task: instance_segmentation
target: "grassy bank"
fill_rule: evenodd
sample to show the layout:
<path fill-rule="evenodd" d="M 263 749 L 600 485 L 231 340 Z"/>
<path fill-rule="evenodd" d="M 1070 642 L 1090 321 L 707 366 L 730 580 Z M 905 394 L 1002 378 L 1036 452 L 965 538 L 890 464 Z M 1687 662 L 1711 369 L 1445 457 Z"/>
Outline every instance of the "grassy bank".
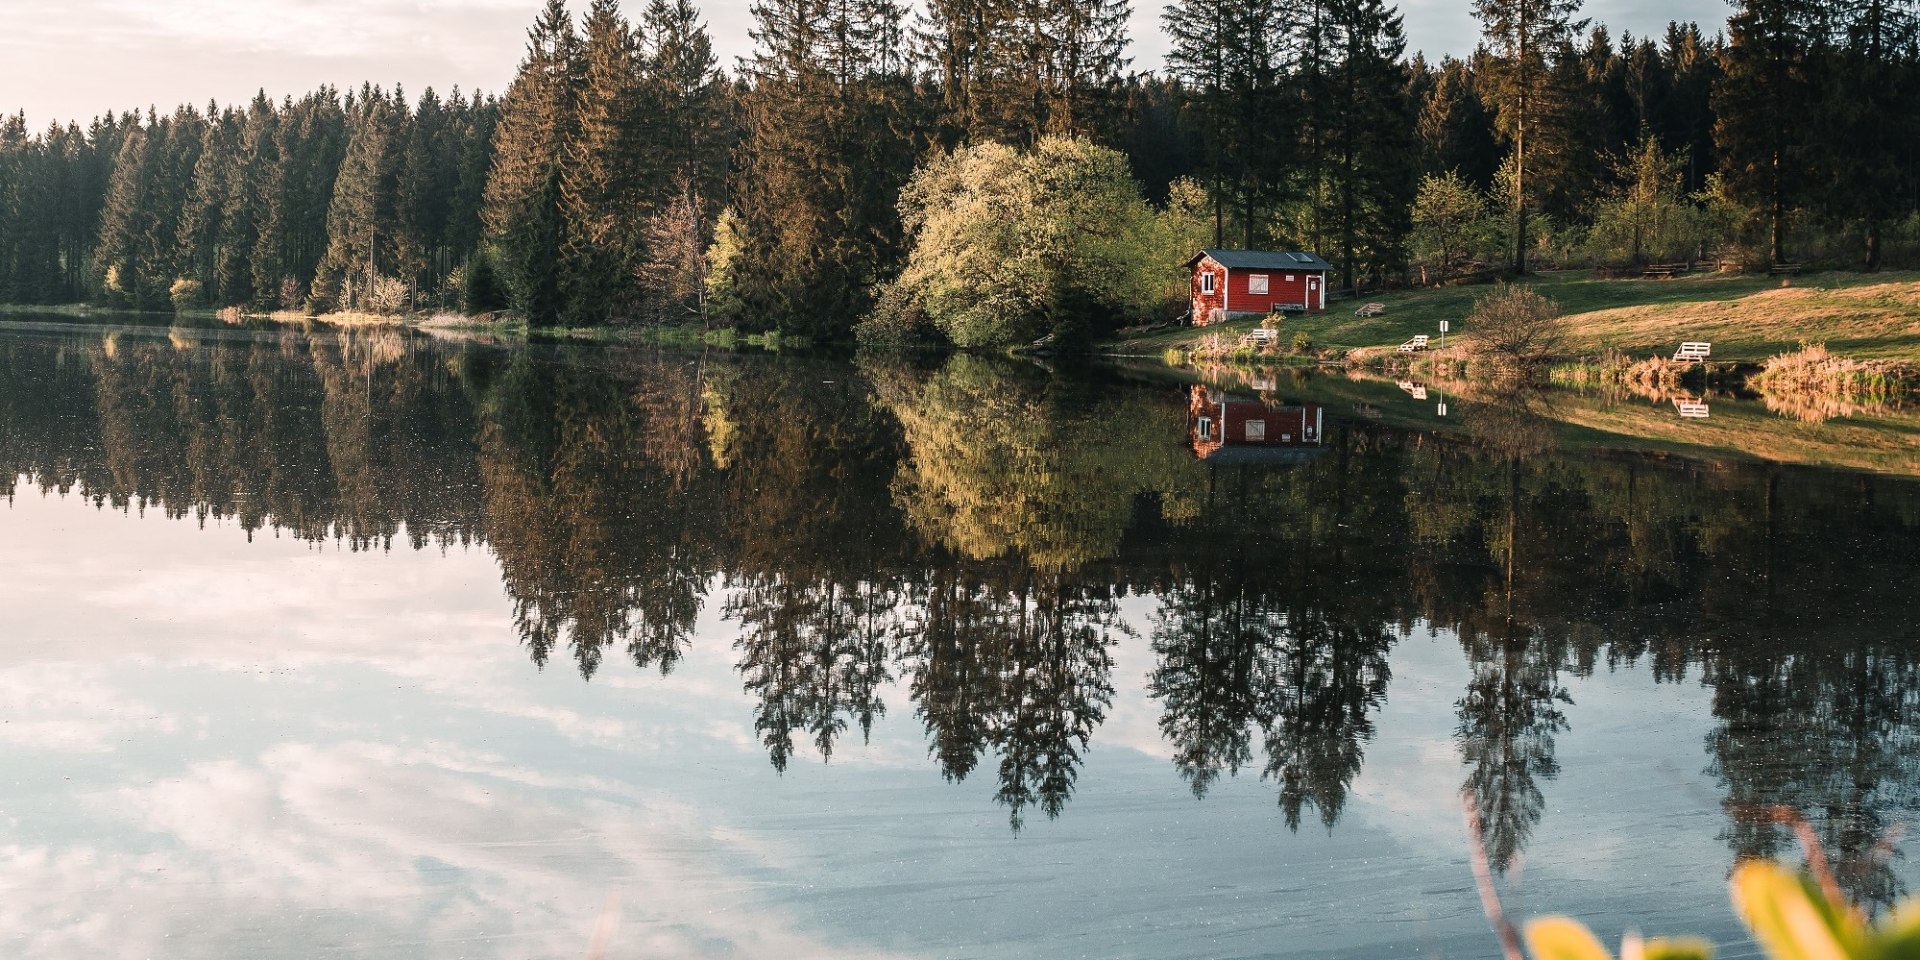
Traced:
<path fill-rule="evenodd" d="M 1207 383 L 1233 390 L 1260 392 L 1275 388 L 1286 399 L 1327 404 L 1330 416 L 1449 435 L 1480 443 L 1481 425 L 1491 412 L 1494 422 L 1511 421 L 1516 413 L 1545 424 L 1550 449 L 1608 454 L 1624 451 L 1706 462 L 1739 461 L 1827 467 L 1920 479 L 1920 412 L 1910 408 L 1862 409 L 1842 419 L 1821 420 L 1797 416 L 1766 401 L 1703 394 L 1712 411 L 1709 419 L 1682 419 L 1671 400 L 1619 392 L 1544 388 L 1506 396 L 1482 384 L 1425 382 L 1426 398 L 1418 398 L 1393 379 L 1358 368 L 1339 373 L 1218 367 L 1174 369 L 1142 361 L 1123 368 L 1148 379 Z M 1436 414 L 1436 405 L 1443 397 L 1451 406 L 1446 416 Z"/>
<path fill-rule="evenodd" d="M 1611 350 L 1637 356 L 1670 355 L 1682 340 L 1711 340 L 1715 360 L 1756 363 L 1809 342 L 1822 342 L 1835 352 L 1854 357 L 1920 359 L 1920 273 L 1822 273 L 1783 279 L 1740 275 L 1695 275 L 1666 280 L 1594 280 L 1581 273 L 1546 273 L 1522 280 L 1557 302 L 1567 317 L 1570 334 L 1564 348 L 1570 355 L 1599 355 Z M 1317 348 L 1386 350 L 1420 333 L 1438 337 L 1438 322 L 1448 320 L 1458 334 L 1475 299 L 1489 291 L 1485 285 L 1369 294 L 1364 301 L 1385 304 L 1385 313 L 1373 318 L 1354 317 L 1352 301 L 1333 303 L 1325 313 L 1288 318 L 1280 329 L 1283 342 L 1302 332 Z M 1204 335 L 1237 337 L 1260 324 L 1251 318 L 1204 329 L 1177 327 L 1121 339 L 1106 345 L 1109 353 L 1160 358 L 1169 348 L 1191 352 Z"/>

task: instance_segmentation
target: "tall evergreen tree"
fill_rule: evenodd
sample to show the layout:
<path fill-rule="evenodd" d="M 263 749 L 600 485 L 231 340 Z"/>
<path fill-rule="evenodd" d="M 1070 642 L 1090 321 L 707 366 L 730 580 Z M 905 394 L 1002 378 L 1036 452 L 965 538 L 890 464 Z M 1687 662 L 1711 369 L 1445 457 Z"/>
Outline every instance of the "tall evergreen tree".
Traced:
<path fill-rule="evenodd" d="M 1168 69 L 1192 91 L 1206 147 L 1207 180 L 1214 203 L 1216 245 L 1226 244 L 1229 209 L 1236 213 L 1243 247 L 1258 247 L 1267 238 L 1267 220 L 1291 159 L 1287 145 L 1292 127 L 1283 93 L 1286 78 L 1288 42 L 1282 9 L 1275 0 L 1178 0 L 1167 7 L 1162 20 L 1172 44 L 1167 56 Z"/>
<path fill-rule="evenodd" d="M 1723 162 L 1722 172 L 1731 195 L 1759 210 L 1766 223 L 1768 258 L 1773 263 L 1786 262 L 1787 217 L 1808 176 L 1806 135 L 1816 100 L 1810 70 L 1815 39 L 1809 0 L 1742 0 L 1728 24 L 1728 44 L 1722 57 L 1723 71 L 1714 88 L 1715 144 Z"/>
<path fill-rule="evenodd" d="M 1435 74 L 1416 126 L 1421 151 L 1423 172 L 1430 175 L 1455 173 L 1482 191 L 1492 186 L 1500 160 L 1494 122 L 1476 87 L 1476 78 L 1467 61 L 1449 57 L 1444 59 Z"/>
<path fill-rule="evenodd" d="M 335 182 L 327 217 L 327 248 L 314 276 L 311 298 L 320 307 L 366 308 L 375 305 L 372 299 L 380 282 L 394 279 L 398 244 L 398 180 L 406 134 L 407 107 L 399 90 L 390 96 L 376 88 L 364 90 L 357 103 L 347 150 Z"/>
<path fill-rule="evenodd" d="M 1651 126 L 1662 138 L 1667 149 L 1683 154 L 1686 170 L 1686 190 L 1695 192 L 1705 188 L 1708 175 L 1718 169 L 1714 149 L 1714 119 L 1712 99 L 1721 64 L 1717 43 L 1704 40 L 1697 25 L 1670 24 L 1662 42 L 1660 56 L 1668 79 L 1668 93 L 1663 105 L 1652 111 Z"/>
<path fill-rule="evenodd" d="M 1914 169 L 1920 140 L 1920 24 L 1916 24 L 1916 5 L 1902 0 L 1840 0 L 1838 50 L 1832 60 L 1834 78 L 1819 114 L 1827 120 L 1821 138 L 1830 159 L 1829 208 L 1838 216 L 1857 225 L 1862 237 L 1861 266 L 1869 272 L 1881 268 L 1885 225 L 1920 210 L 1920 177 Z"/>
<path fill-rule="evenodd" d="M 1511 144 L 1513 176 L 1509 201 L 1514 218 L 1513 270 L 1524 273 L 1528 266 L 1526 253 L 1532 204 L 1529 160 L 1541 127 L 1564 106 L 1553 87 L 1549 56 L 1566 49 L 1577 26 L 1571 19 L 1580 7 L 1580 0 L 1474 0 L 1473 12 L 1481 22 L 1487 51 L 1484 93 L 1496 109 L 1499 126 Z"/>
<path fill-rule="evenodd" d="M 691 0 L 651 0 L 643 18 L 642 48 L 649 110 L 642 127 L 646 150 L 666 160 L 657 165 L 660 175 L 650 187 L 655 200 L 684 188 L 690 191 L 705 216 L 723 202 L 727 157 L 732 143 L 726 80 L 719 70 L 709 34 Z"/>
<path fill-rule="evenodd" d="M 894 271 L 902 238 L 896 201 L 918 155 L 910 83 L 900 45 L 904 9 L 893 0 L 761 0 L 754 5 L 756 53 L 745 65 L 750 86 L 741 96 L 744 131 L 733 192 L 743 268 L 730 278 L 742 321 L 818 336 L 843 336 L 868 309 L 876 285 Z"/>
<path fill-rule="evenodd" d="M 570 324 L 605 323 L 630 290 L 633 270 L 641 259 L 639 225 L 645 222 L 649 205 L 644 188 L 658 159 L 643 152 L 638 128 L 644 105 L 639 46 L 616 0 L 593 0 L 586 19 L 572 132 L 561 161 L 561 191 L 565 233 L 562 255 L 563 315 Z"/>
<path fill-rule="evenodd" d="M 1387 271 L 1405 263 L 1405 238 L 1410 228 L 1410 210 L 1417 182 L 1413 131 L 1414 107 L 1408 96 L 1407 68 L 1402 60 L 1405 45 L 1401 16 L 1380 0 L 1334 0 L 1328 6 L 1328 21 L 1340 45 L 1326 82 L 1336 108 L 1327 132 L 1330 160 L 1328 175 L 1332 205 L 1331 220 L 1343 287 L 1356 288 L 1364 276 L 1378 283 Z"/>
<path fill-rule="evenodd" d="M 487 182 L 483 214 L 488 241 L 495 247 L 516 308 L 536 323 L 555 323 L 564 311 L 560 251 L 564 230 L 561 177 L 566 146 L 575 128 L 576 91 L 579 87 L 579 43 L 563 0 L 549 0 L 528 34 L 527 54 L 500 104 L 491 172 Z"/>

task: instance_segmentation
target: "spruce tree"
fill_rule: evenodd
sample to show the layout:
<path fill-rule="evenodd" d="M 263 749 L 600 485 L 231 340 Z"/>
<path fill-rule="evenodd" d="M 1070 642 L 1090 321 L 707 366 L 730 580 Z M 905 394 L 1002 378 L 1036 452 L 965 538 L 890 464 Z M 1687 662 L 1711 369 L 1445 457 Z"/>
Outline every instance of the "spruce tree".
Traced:
<path fill-rule="evenodd" d="M 1337 107 L 1327 133 L 1333 234 L 1339 247 L 1335 258 L 1343 287 L 1356 288 L 1364 277 L 1380 283 L 1387 271 L 1405 263 L 1405 243 L 1418 173 L 1413 133 L 1414 107 L 1408 92 L 1408 71 L 1402 59 L 1405 43 L 1401 16 L 1380 0 L 1334 0 L 1328 6 L 1328 19 L 1340 44 L 1326 84 Z"/>
<path fill-rule="evenodd" d="M 1914 3 L 1897 0 L 1840 0 L 1838 49 L 1830 59 L 1833 80 L 1819 112 L 1825 121 L 1821 133 L 1830 174 L 1829 209 L 1838 218 L 1857 225 L 1862 238 L 1859 264 L 1867 271 L 1877 271 L 1882 265 L 1884 231 L 1888 222 L 1897 222 L 1920 208 L 1920 178 L 1915 171 L 1916 143 L 1920 143 L 1920 30 Z"/>
<path fill-rule="evenodd" d="M 498 265 L 513 296 L 514 306 L 535 323 L 556 323 L 562 314 L 560 247 L 563 237 L 561 170 L 567 144 L 574 128 L 579 55 L 577 39 L 563 0 L 549 0 L 530 31 L 527 54 L 499 106 L 491 171 L 486 186 L 483 213 L 487 239 L 498 253 Z"/>
<path fill-rule="evenodd" d="M 1289 169 L 1292 126 L 1284 97 L 1289 39 L 1282 9 L 1276 0 L 1178 0 L 1168 6 L 1162 20 L 1172 45 L 1167 55 L 1168 70 L 1185 83 L 1195 99 L 1206 149 L 1207 180 L 1214 204 L 1216 245 L 1226 245 L 1230 212 L 1237 214 L 1241 245 L 1252 248 L 1267 240 L 1267 219 Z"/>
<path fill-rule="evenodd" d="M 327 247 L 313 280 L 311 299 L 316 308 L 366 308 L 379 281 L 393 279 L 397 239 L 397 180 L 406 133 L 407 109 L 399 90 L 391 97 L 376 88 L 362 91 L 347 150 L 336 179 L 326 219 Z"/>
<path fill-rule="evenodd" d="M 903 9 L 892 0 L 761 0 L 754 4 L 756 53 L 745 65 L 750 85 L 741 98 L 744 128 L 733 195 L 742 248 L 739 273 L 729 278 L 742 321 L 820 337 L 844 336 L 869 307 L 874 287 L 894 270 L 901 244 L 896 201 L 917 157 L 916 121 L 900 45 Z"/>
<path fill-rule="evenodd" d="M 656 202 L 689 188 L 705 219 L 710 219 L 723 194 L 731 131 L 725 79 L 719 70 L 708 32 L 691 0 L 651 0 L 643 18 L 643 53 L 648 109 L 640 127 L 647 152 L 666 158 L 648 189 Z"/>
<path fill-rule="evenodd" d="M 604 323 L 629 292 L 631 274 L 641 257 L 637 225 L 643 222 L 651 206 L 641 187 L 650 178 L 646 170 L 660 158 L 642 153 L 638 127 L 643 92 L 638 45 L 615 0 L 593 0 L 586 19 L 572 135 L 566 144 L 561 163 L 561 187 L 565 234 L 561 265 L 564 295 L 563 319 L 575 325 Z"/>
<path fill-rule="evenodd" d="M 1456 173 L 1478 189 L 1485 190 L 1492 186 L 1500 160 L 1493 118 L 1487 110 L 1477 89 L 1475 77 L 1466 61 L 1450 57 L 1443 60 L 1434 77 L 1416 125 L 1422 160 L 1422 172 L 1429 175 Z"/>
<path fill-rule="evenodd" d="M 1714 87 L 1713 106 L 1716 114 L 1715 143 L 1729 193 L 1761 212 L 1767 228 L 1767 255 L 1771 263 L 1786 262 L 1787 218 L 1807 177 L 1805 136 L 1815 99 L 1809 73 L 1813 42 L 1812 13 L 1805 0 L 1742 0 L 1736 13 L 1728 20 L 1729 42 L 1722 58 L 1723 72 Z"/>
<path fill-rule="evenodd" d="M 1563 102 L 1554 88 L 1549 56 L 1568 47 L 1578 25 L 1571 19 L 1580 7 L 1580 0 L 1473 0 L 1474 15 L 1482 22 L 1483 38 L 1490 56 L 1486 60 L 1486 84 L 1482 89 L 1496 109 L 1500 129 L 1512 145 L 1512 195 L 1507 199 L 1514 218 L 1512 269 L 1526 273 L 1532 185 L 1529 181 L 1531 153 L 1542 126 L 1560 114 Z"/>

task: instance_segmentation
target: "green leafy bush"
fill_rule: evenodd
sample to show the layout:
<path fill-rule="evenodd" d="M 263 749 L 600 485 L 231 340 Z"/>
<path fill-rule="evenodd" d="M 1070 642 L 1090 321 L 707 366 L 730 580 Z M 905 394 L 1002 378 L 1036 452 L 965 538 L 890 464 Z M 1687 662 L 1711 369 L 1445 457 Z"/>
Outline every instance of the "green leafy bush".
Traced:
<path fill-rule="evenodd" d="M 1736 867 L 1730 884 L 1733 906 L 1770 960 L 1920 960 L 1920 899 L 1909 900 L 1879 923 L 1870 923 L 1863 912 L 1845 901 L 1835 886 L 1767 861 L 1748 861 Z M 1534 920 L 1525 929 L 1525 942 L 1533 960 L 1614 960 L 1592 931 L 1571 918 L 1556 916 Z M 1643 940 L 1630 934 L 1623 942 L 1619 960 L 1712 960 L 1712 945 L 1697 938 Z"/>
<path fill-rule="evenodd" d="M 184 311 L 200 305 L 203 293 L 203 284 L 198 280 L 187 278 L 179 278 L 174 281 L 169 290 L 169 297 L 176 312 Z"/>

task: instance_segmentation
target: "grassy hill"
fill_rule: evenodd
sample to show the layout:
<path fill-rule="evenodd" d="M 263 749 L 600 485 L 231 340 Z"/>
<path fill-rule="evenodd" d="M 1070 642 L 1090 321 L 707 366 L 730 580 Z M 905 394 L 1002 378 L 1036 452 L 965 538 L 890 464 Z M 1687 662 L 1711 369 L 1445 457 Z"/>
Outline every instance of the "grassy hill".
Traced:
<path fill-rule="evenodd" d="M 1666 280 L 1594 280 L 1582 272 L 1540 274 L 1523 280 L 1560 304 L 1570 323 L 1569 353 L 1599 353 L 1611 348 L 1637 355 L 1669 353 L 1683 340 L 1711 340 L 1716 360 L 1755 362 L 1808 341 L 1826 343 L 1833 352 L 1851 356 L 1920 359 L 1920 273 L 1821 273 L 1791 278 L 1785 286 L 1780 278 L 1738 275 L 1695 275 Z M 1487 286 L 1466 286 L 1369 295 L 1364 301 L 1385 303 L 1386 313 L 1373 319 L 1353 316 L 1354 301 L 1335 302 L 1322 314 L 1288 318 L 1282 329 L 1282 343 L 1304 330 L 1316 346 L 1350 349 L 1396 345 L 1421 332 L 1437 336 L 1440 320 L 1451 320 L 1454 333 L 1464 332 L 1463 319 Z M 1236 337 L 1259 324 L 1254 318 L 1208 328 L 1171 328 L 1110 343 L 1112 354 L 1157 356 L 1167 349 L 1184 347 L 1211 333 Z"/>

